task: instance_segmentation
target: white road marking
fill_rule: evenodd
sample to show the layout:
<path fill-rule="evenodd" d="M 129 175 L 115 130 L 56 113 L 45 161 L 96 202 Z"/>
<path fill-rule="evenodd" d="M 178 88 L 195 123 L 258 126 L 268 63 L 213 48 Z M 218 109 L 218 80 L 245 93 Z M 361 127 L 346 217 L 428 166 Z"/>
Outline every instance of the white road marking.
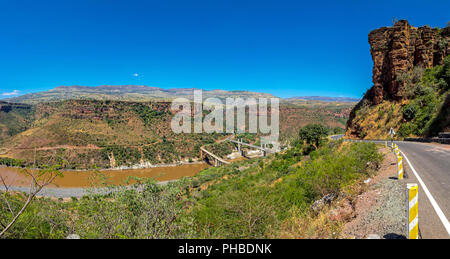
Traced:
<path fill-rule="evenodd" d="M 423 189 L 425 193 L 432 205 L 435 211 L 440 219 L 450 237 L 450 224 L 444 213 L 443 213 L 441 209 L 431 194 L 425 184 L 420 177 L 417 172 L 412 165 L 407 157 L 404 153 L 405 152 L 401 151 L 402 154 L 406 160 Z"/>

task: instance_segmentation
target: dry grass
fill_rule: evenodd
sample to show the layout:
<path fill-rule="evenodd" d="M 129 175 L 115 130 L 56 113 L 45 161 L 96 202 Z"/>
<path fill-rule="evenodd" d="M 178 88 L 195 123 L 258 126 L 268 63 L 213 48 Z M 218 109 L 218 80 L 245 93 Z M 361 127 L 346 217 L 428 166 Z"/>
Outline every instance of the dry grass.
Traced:
<path fill-rule="evenodd" d="M 330 214 L 333 208 L 331 206 L 323 209 L 318 215 L 314 215 L 309 212 L 303 213 L 299 211 L 291 211 L 292 216 L 286 220 L 282 225 L 279 235 L 272 238 L 295 239 L 333 239 L 340 238 L 344 223 L 340 221 L 334 221 L 330 219 Z"/>
<path fill-rule="evenodd" d="M 389 130 L 392 126 L 397 132 L 399 128 L 403 119 L 402 112 L 402 103 L 400 103 L 389 101 L 383 101 L 382 103 L 376 106 L 372 106 L 364 108 L 362 112 L 357 114 L 355 118 L 355 122 L 361 127 L 366 134 L 365 138 L 370 139 L 385 138 L 389 138 Z"/>

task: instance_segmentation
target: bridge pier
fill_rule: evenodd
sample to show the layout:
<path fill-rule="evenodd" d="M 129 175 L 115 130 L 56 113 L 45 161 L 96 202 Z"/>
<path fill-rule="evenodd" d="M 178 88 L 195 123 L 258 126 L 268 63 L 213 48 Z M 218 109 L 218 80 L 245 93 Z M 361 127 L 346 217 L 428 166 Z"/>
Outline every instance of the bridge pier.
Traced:
<path fill-rule="evenodd" d="M 271 151 L 267 150 L 267 144 L 260 143 L 260 146 L 256 146 L 251 144 L 242 142 L 242 139 L 235 140 L 227 139 L 236 145 L 237 149 L 237 150 L 241 156 L 245 156 L 245 152 L 243 149 L 244 146 L 259 150 L 260 150 L 263 156 L 266 157 L 269 152 Z"/>

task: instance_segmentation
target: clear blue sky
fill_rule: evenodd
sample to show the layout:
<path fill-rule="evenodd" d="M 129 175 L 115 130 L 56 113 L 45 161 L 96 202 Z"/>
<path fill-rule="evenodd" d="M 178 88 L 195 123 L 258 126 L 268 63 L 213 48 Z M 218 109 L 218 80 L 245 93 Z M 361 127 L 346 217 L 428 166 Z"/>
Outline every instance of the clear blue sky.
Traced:
<path fill-rule="evenodd" d="M 303 3 L 299 1 L 244 1 L 222 1 L 218 0 L 200 1 L 173 1 L 169 0 L 153 1 L 81 1 L 38 1 L 0 0 L 0 99 L 9 94 L 21 94 L 51 89 L 60 85 L 100 85 L 141 84 L 166 88 L 193 87 L 208 89 L 243 90 L 267 92 L 282 97 L 305 95 L 318 95 L 360 97 L 365 90 L 371 86 L 371 72 L 372 66 L 367 35 L 372 29 L 391 25 L 393 18 L 408 19 L 413 26 L 429 25 L 443 27 L 450 19 L 450 1 L 310 1 Z"/>

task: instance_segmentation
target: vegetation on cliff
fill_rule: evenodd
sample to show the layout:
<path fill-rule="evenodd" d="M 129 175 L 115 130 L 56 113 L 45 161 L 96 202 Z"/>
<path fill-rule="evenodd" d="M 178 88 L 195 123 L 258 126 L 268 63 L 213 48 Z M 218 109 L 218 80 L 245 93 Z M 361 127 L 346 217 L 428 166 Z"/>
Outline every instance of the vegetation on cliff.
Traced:
<path fill-rule="evenodd" d="M 418 81 L 414 80 L 414 75 L 406 75 L 404 79 L 408 84 L 406 96 L 408 103 L 402 106 L 403 121 L 399 129 L 399 136 L 406 137 L 413 135 L 418 136 L 435 136 L 440 132 L 445 131 L 450 129 L 450 105 L 449 101 L 450 95 L 450 54 L 442 66 L 436 66 L 425 71 Z"/>

